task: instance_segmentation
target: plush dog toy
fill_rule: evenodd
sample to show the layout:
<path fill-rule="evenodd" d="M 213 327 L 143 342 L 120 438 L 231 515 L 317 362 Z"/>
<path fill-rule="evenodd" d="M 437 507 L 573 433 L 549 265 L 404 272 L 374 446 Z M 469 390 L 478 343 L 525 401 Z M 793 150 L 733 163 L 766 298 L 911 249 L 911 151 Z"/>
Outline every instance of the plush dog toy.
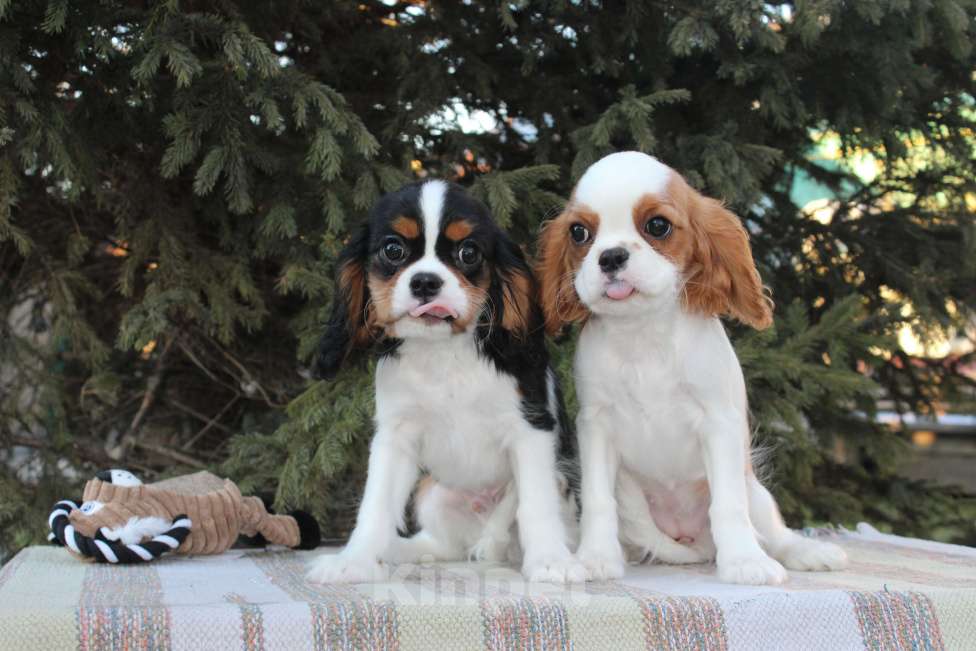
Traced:
<path fill-rule="evenodd" d="M 216 554 L 229 549 L 240 535 L 261 536 L 269 542 L 299 549 L 312 549 L 320 543 L 320 532 L 316 521 L 306 513 L 297 510 L 288 515 L 275 515 L 268 512 L 262 500 L 256 497 L 244 497 L 232 481 L 204 472 L 172 478 L 153 484 L 144 484 L 129 472 L 119 469 L 100 472 L 86 484 L 81 506 L 66 499 L 56 504 L 49 518 L 51 541 L 65 546 L 77 555 L 100 562 L 127 563 L 150 561 L 170 551 L 186 554 Z"/>

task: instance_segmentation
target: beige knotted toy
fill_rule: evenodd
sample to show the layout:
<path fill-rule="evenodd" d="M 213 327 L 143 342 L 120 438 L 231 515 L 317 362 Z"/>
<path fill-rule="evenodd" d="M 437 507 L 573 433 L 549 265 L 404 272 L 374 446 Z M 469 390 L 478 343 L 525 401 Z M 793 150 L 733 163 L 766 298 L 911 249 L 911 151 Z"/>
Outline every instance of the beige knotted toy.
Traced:
<path fill-rule="evenodd" d="M 49 520 L 53 539 L 80 555 L 111 563 L 148 561 L 171 549 L 186 554 L 215 554 L 229 549 L 241 534 L 254 537 L 259 534 L 270 543 L 309 550 L 318 545 L 320 538 L 318 525 L 312 517 L 300 510 L 287 515 L 269 514 L 260 498 L 242 496 L 236 484 L 207 472 L 200 472 L 146 485 L 125 470 L 102 471 L 86 484 L 81 507 L 67 501 L 59 502 Z"/>

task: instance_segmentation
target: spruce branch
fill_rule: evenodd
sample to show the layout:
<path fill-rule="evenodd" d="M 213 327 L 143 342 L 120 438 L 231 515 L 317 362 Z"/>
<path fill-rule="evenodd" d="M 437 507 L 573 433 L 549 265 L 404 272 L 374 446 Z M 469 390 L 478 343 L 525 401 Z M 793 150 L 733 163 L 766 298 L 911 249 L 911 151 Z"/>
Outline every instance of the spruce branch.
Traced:
<path fill-rule="evenodd" d="M 152 442 L 141 440 L 133 440 L 133 446 L 188 466 L 204 470 L 208 468 L 207 464 L 183 452 Z"/>
<path fill-rule="evenodd" d="M 121 460 L 125 458 L 129 449 L 137 442 L 136 437 L 145 418 L 155 403 L 160 385 L 164 376 L 166 359 L 175 341 L 181 335 L 177 334 L 165 338 L 162 348 L 156 360 L 153 371 L 147 379 L 146 385 L 141 403 L 128 428 L 119 440 L 115 442 L 110 439 L 106 441 L 105 446 L 106 453 L 114 460 Z"/>

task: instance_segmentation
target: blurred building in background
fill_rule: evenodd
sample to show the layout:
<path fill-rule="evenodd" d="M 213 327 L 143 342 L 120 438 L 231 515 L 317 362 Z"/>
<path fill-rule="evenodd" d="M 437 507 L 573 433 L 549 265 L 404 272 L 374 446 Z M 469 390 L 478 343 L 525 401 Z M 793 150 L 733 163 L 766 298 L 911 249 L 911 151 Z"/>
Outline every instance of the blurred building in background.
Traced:
<path fill-rule="evenodd" d="M 976 323 L 970 323 L 967 332 L 929 330 L 924 333 L 915 332 L 911 326 L 905 325 L 898 331 L 898 345 L 913 363 L 921 367 L 929 365 L 954 365 L 956 370 L 974 382 L 970 391 L 953 402 L 935 405 L 931 413 L 918 413 L 899 410 L 894 400 L 887 396 L 880 396 L 877 406 L 876 420 L 905 435 L 910 447 L 900 472 L 909 478 L 929 480 L 945 485 L 962 487 L 967 493 L 976 494 L 976 362 L 972 358 L 976 336 Z M 819 144 L 809 158 L 826 171 L 851 171 L 864 182 L 869 183 L 878 172 L 880 163 L 868 152 L 843 152 L 837 137 L 829 133 L 819 134 Z M 811 218 L 829 225 L 838 202 L 835 192 L 799 170 L 789 193 L 796 204 L 802 206 Z M 848 450 L 838 449 L 838 458 L 847 460 Z M 924 156 L 925 144 L 921 143 L 919 156 Z M 976 209 L 976 196 L 971 203 Z"/>

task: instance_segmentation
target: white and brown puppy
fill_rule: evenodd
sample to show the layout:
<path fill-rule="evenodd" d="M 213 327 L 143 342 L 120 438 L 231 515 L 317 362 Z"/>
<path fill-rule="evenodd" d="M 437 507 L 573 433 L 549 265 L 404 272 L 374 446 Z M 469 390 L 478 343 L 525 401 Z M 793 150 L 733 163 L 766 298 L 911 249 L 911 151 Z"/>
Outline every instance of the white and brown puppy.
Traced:
<path fill-rule="evenodd" d="M 580 180 L 564 213 L 543 228 L 539 277 L 548 329 L 554 332 L 568 322 L 585 322 L 579 339 L 575 367 L 580 412 L 577 422 L 582 478 L 581 540 L 578 555 L 591 579 L 621 577 L 624 571 L 623 542 L 634 561 L 649 555 L 667 563 L 692 563 L 716 558 L 720 579 L 733 583 L 772 584 L 786 580 L 784 566 L 798 570 L 825 570 L 843 567 L 847 559 L 840 547 L 803 537 L 785 526 L 774 500 L 755 475 L 751 461 L 746 389 L 742 371 L 718 316 L 730 316 L 759 329 L 772 323 L 771 303 L 764 294 L 745 231 L 738 218 L 717 201 L 697 194 L 676 172 L 644 153 L 627 152 L 610 155 L 591 166 Z"/>
<path fill-rule="evenodd" d="M 361 582 L 383 579 L 387 571 L 381 561 L 412 562 L 428 556 L 438 560 L 461 560 L 471 557 L 499 560 L 521 555 L 523 573 L 528 579 L 553 582 L 582 581 L 586 572 L 569 552 L 567 522 L 574 522 L 575 504 L 557 468 L 557 456 L 574 457 L 574 439 L 563 425 L 561 396 L 545 349 L 543 315 L 538 304 L 534 277 L 521 252 L 495 223 L 486 207 L 457 186 L 435 180 L 412 184 L 383 197 L 341 255 L 333 314 L 319 349 L 317 376 L 331 378 L 351 354 L 375 346 L 381 355 L 376 368 L 376 432 L 371 444 L 365 490 L 353 534 L 342 552 L 317 558 L 307 576 L 314 582 Z M 405 508 L 422 468 L 431 476 L 417 492 L 416 511 L 422 531 L 411 538 L 400 538 Z M 518 551 L 512 555 L 511 530 L 517 519 Z"/>

